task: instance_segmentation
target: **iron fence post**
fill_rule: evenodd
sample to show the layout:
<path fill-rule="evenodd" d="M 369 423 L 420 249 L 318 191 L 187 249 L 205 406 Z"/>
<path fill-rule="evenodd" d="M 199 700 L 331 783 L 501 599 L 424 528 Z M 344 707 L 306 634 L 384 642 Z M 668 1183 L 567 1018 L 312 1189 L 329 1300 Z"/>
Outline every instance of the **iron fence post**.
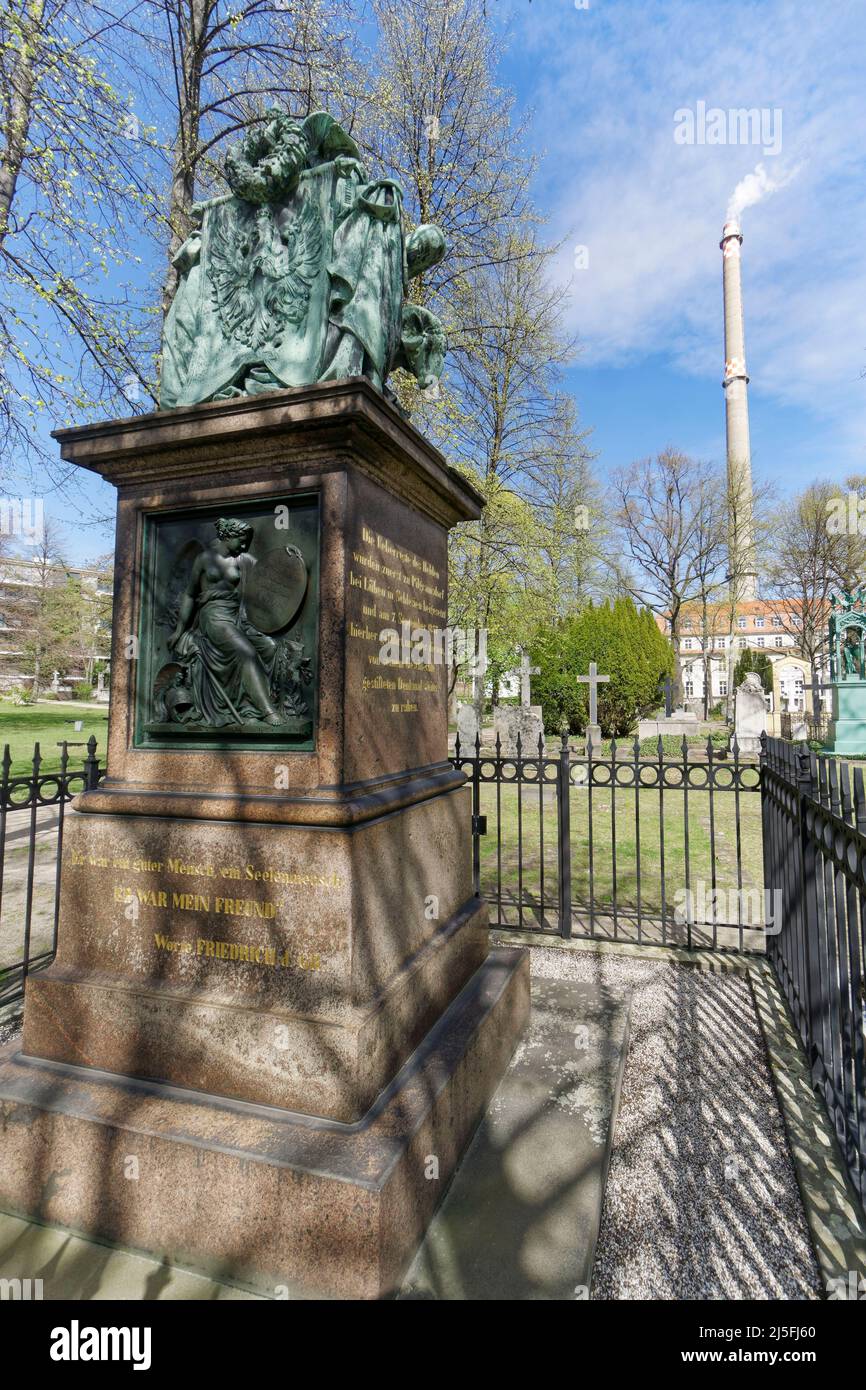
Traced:
<path fill-rule="evenodd" d="M 820 978 L 818 961 L 816 957 L 818 924 L 817 879 L 817 860 L 815 838 L 808 828 L 806 812 L 808 800 L 814 799 L 815 786 L 814 781 L 813 756 L 806 747 L 797 747 L 797 802 L 800 854 L 800 881 L 802 896 L 802 926 L 805 969 L 806 1008 L 804 1014 L 808 1033 L 804 1043 L 813 1083 L 817 1085 L 817 1058 L 821 1024 Z"/>
<path fill-rule="evenodd" d="M 99 765 L 99 760 L 96 756 L 97 739 L 92 734 L 87 741 L 87 756 L 84 760 L 85 790 L 94 790 L 98 785 L 100 772 Z"/>
<path fill-rule="evenodd" d="M 570 836 L 570 756 L 567 726 L 562 728 L 561 746 L 557 770 L 558 858 L 560 936 L 571 939 L 572 931 L 571 841 Z"/>
<path fill-rule="evenodd" d="M 480 733 L 476 733 L 474 756 L 472 760 L 472 822 L 473 834 L 472 838 L 473 866 L 473 882 L 475 895 L 480 895 L 480 774 L 481 746 Z"/>

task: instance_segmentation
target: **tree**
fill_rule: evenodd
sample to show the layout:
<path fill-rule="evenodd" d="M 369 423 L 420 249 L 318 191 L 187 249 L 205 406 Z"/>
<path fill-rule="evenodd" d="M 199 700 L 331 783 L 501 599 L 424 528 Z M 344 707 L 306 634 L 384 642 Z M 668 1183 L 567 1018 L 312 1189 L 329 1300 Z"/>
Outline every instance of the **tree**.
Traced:
<path fill-rule="evenodd" d="M 734 690 L 738 689 L 748 672 L 754 672 L 760 677 L 765 693 L 771 694 L 773 690 L 773 662 L 767 653 L 758 650 L 750 651 L 742 651 L 735 664 L 733 675 Z"/>
<path fill-rule="evenodd" d="M 537 541 L 537 522 L 531 507 L 492 475 L 485 477 L 464 466 L 461 470 L 486 500 L 480 521 L 461 524 L 452 533 L 449 551 L 449 622 L 451 627 L 485 634 L 484 645 L 489 669 L 481 669 L 469 659 L 451 666 L 451 691 L 459 678 L 473 677 L 473 699 L 480 719 L 483 710 L 485 685 L 492 679 L 495 688 L 502 673 L 513 664 L 517 647 L 529 642 L 539 619 L 537 595 L 543 585 L 543 567 Z"/>
<path fill-rule="evenodd" d="M 264 118 L 266 108 L 275 102 L 306 115 L 314 107 L 322 90 L 335 83 L 343 66 L 345 35 L 341 26 L 348 21 L 349 5 L 342 0 L 241 0 L 233 5 L 224 0 L 148 0 L 144 31 L 154 44 L 162 62 L 155 81 L 161 100 L 173 116 L 168 208 L 169 242 L 162 308 L 166 314 L 177 286 L 178 273 L 172 261 L 191 230 L 190 212 L 198 189 L 205 190 L 222 176 L 216 160 L 227 137 L 238 137 L 247 127 Z"/>
<path fill-rule="evenodd" d="M 673 663 L 672 651 L 648 609 L 638 610 L 630 598 L 620 598 L 597 606 L 590 603 L 579 612 L 542 630 L 531 649 L 532 662 L 540 667 L 540 674 L 534 678 L 534 692 L 542 706 L 546 729 L 559 729 L 565 722 L 573 733 L 585 729 L 588 720 L 589 700 L 586 684 L 576 682 L 576 676 L 587 674 L 591 660 L 596 662 L 599 673 L 610 676 L 610 681 L 598 687 L 598 716 L 605 737 L 628 735 L 640 714 L 656 706 L 659 684 L 671 671 Z"/>
<path fill-rule="evenodd" d="M 580 429 L 577 418 L 577 407 L 572 397 L 556 394 L 554 412 L 560 426 L 538 465 L 532 462 L 527 465 L 528 493 L 536 517 L 537 539 L 542 562 L 543 614 L 546 620 L 565 615 L 583 604 L 591 593 L 603 586 L 599 557 L 606 535 L 603 508 L 592 469 L 593 454 L 588 447 L 590 429 Z"/>
<path fill-rule="evenodd" d="M 523 150 L 528 119 L 514 120 L 512 92 L 498 84 L 495 76 L 504 51 L 489 22 L 484 0 L 438 0 L 437 5 L 407 5 L 404 0 L 371 0 L 378 30 L 366 102 L 356 96 L 357 117 L 353 133 L 373 161 L 402 184 L 406 217 L 414 225 L 433 221 L 443 229 L 448 242 L 448 257 L 413 285 L 413 297 L 440 312 L 449 331 L 449 349 L 455 362 L 474 345 L 473 326 L 453 312 L 454 298 L 464 280 L 515 255 L 531 256 L 531 247 L 519 244 L 535 218 L 529 198 L 529 186 L 536 162 Z"/>
<path fill-rule="evenodd" d="M 729 581 L 727 531 L 725 524 L 727 495 L 724 477 L 709 464 L 697 461 L 670 447 L 652 459 L 646 458 L 615 474 L 612 487 L 614 517 L 624 542 L 624 555 L 613 561 L 622 588 L 640 603 L 646 605 L 669 622 L 674 658 L 674 691 L 676 702 L 682 699 L 681 623 L 685 607 L 697 604 L 706 632 L 703 651 L 707 652 L 711 606 Z"/>
<path fill-rule="evenodd" d="M 465 279 L 462 299 L 473 348 L 466 352 L 451 387 L 449 448 L 472 472 L 488 502 L 510 494 L 515 500 L 510 513 L 521 518 L 522 546 L 502 548 L 501 512 L 487 507 L 471 533 L 476 543 L 464 557 L 464 565 L 471 557 L 476 565 L 471 581 L 477 593 L 488 596 L 482 607 L 490 621 L 493 596 L 502 593 L 498 574 L 503 560 L 522 591 L 521 622 L 508 624 L 511 635 L 506 665 L 511 664 L 538 624 L 566 611 L 588 588 L 597 533 L 593 537 L 588 524 L 596 507 L 586 431 L 580 429 L 574 403 L 559 390 L 559 371 L 574 349 L 561 330 L 561 294 L 547 281 L 546 250 L 535 243 L 532 256 L 505 256 L 500 263 Z"/>
<path fill-rule="evenodd" d="M 830 596 L 850 570 L 852 563 L 852 539 L 848 532 L 838 532 L 832 527 L 833 503 L 839 493 L 838 486 L 824 480 L 813 484 L 779 508 L 769 550 L 767 578 L 774 609 L 785 631 L 794 638 L 800 653 L 810 664 L 814 675 L 819 675 L 825 659 Z"/>
<path fill-rule="evenodd" d="M 31 696 L 36 700 L 51 671 L 55 668 L 62 670 L 73 655 L 80 626 L 82 605 L 80 586 L 70 579 L 68 568 L 62 553 L 62 535 L 55 525 L 46 520 L 40 539 L 27 557 L 30 563 L 29 580 L 26 591 L 22 591 L 15 606 L 14 623 L 20 635 L 23 668 L 32 678 Z"/>
<path fill-rule="evenodd" d="M 54 460 L 41 449 L 34 425 L 45 410 L 56 420 L 82 417 L 106 394 L 134 395 L 149 390 L 140 350 L 148 335 L 147 318 L 128 288 L 118 283 L 118 268 L 139 259 L 132 253 L 133 233 L 146 235 L 155 205 L 144 156 L 149 134 L 135 123 L 117 78 L 126 15 L 84 0 L 7 0 L 0 14 L 0 465 L 17 458 Z"/>

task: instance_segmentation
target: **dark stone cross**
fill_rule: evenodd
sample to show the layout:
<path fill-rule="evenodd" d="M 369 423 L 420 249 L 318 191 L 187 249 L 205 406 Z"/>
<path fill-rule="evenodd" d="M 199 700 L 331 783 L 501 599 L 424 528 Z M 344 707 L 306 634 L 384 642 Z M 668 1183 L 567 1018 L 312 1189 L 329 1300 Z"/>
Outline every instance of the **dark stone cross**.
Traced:
<path fill-rule="evenodd" d="M 673 682 L 671 678 L 667 677 L 664 682 L 665 710 L 665 714 L 666 718 L 671 718 L 673 711 Z"/>

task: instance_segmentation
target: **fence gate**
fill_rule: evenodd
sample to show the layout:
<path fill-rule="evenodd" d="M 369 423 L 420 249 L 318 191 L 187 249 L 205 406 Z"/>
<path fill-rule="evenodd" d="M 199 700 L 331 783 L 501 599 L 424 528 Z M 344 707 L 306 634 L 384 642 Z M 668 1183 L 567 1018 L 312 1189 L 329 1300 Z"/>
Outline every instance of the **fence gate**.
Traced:
<path fill-rule="evenodd" d="M 660 738 L 655 756 L 642 755 L 639 740 L 587 748 L 585 756 L 574 753 L 564 737 L 558 750 L 542 743 L 526 753 L 518 740 L 516 754 L 504 755 L 499 737 L 492 752 L 483 751 L 479 738 L 468 752 L 457 741 L 452 762 L 467 774 L 473 793 L 473 864 L 476 889 L 490 905 L 491 924 L 501 929 L 645 943 L 762 951 L 769 900 L 764 891 L 759 764 L 707 744 L 701 750 L 690 749 L 684 737 L 677 757 L 668 755 Z"/>

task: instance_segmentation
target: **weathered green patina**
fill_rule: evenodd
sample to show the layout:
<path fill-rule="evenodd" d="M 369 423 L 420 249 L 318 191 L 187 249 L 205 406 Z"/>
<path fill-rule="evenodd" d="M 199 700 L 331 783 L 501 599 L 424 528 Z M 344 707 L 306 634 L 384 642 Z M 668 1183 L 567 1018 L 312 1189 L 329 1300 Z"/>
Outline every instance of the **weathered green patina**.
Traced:
<path fill-rule="evenodd" d="M 394 367 L 410 369 L 424 389 L 433 385 L 442 372 L 446 343 L 441 323 L 427 308 L 405 302 L 410 281 L 443 258 L 446 243 L 440 228 L 427 224 L 405 234 L 401 189 L 392 179 L 368 180 L 356 144 L 327 113 L 316 113 L 299 122 L 277 108 L 225 156 L 225 175 L 232 193 L 194 205 L 194 229 L 174 258 L 181 278 L 164 326 L 160 404 L 164 408 L 364 375 L 381 390 Z"/>
<path fill-rule="evenodd" d="M 304 495 L 286 498 L 276 506 L 241 505 L 228 516 L 222 509 L 160 514 L 147 518 L 138 672 L 136 744 L 147 747 L 312 747 L 317 702 L 318 524 L 318 499 Z"/>
<path fill-rule="evenodd" d="M 832 700 L 832 721 L 824 751 L 845 756 L 866 757 L 866 593 L 861 586 L 852 591 L 843 591 L 841 596 L 832 595 L 830 600 L 829 641 Z"/>

